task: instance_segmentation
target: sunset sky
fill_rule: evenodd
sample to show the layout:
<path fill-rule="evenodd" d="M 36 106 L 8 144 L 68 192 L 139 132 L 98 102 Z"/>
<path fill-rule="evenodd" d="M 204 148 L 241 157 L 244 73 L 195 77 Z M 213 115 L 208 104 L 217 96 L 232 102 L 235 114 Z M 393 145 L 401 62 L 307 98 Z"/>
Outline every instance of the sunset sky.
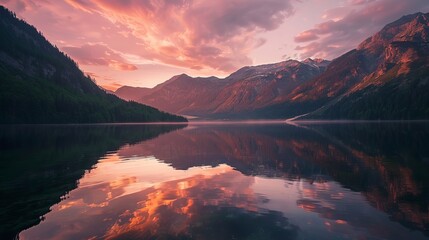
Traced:
<path fill-rule="evenodd" d="M 0 0 L 0 3 L 40 30 L 48 40 L 74 59 L 83 71 L 95 78 L 98 84 L 107 89 L 113 90 L 123 85 L 152 87 L 178 74 L 185 73 L 194 76 L 216 76 L 223 77 L 243 66 L 277 62 L 289 59 L 301 60 L 310 57 L 331 59 L 356 47 L 358 43 L 379 30 L 386 24 L 406 14 L 429 11 L 429 1 L 425 0 L 63 0 Z"/>

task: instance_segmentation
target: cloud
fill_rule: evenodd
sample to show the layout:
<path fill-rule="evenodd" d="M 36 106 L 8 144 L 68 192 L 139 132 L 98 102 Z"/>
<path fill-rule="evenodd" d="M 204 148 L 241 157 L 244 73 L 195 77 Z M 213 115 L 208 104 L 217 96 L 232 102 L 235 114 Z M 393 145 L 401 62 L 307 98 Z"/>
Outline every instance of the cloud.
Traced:
<path fill-rule="evenodd" d="M 299 34 L 294 38 L 295 42 L 304 42 L 311 41 L 319 39 L 319 37 L 314 31 L 308 30 L 309 31 L 305 31 Z"/>
<path fill-rule="evenodd" d="M 111 0 L 67 0 L 68 4 L 77 10 L 104 17 L 114 24 L 122 26 L 128 30 L 121 33 L 125 35 L 130 34 L 139 40 L 139 54 L 145 58 L 176 66 L 198 69 L 213 69 L 223 71 L 230 71 L 247 64 L 251 64 L 251 60 L 248 56 L 250 51 L 264 43 L 264 40 L 257 37 L 258 33 L 273 30 L 279 27 L 287 17 L 293 14 L 292 0 L 220 0 L 216 1 L 194 0 L 142 0 L 115 1 Z"/>
<path fill-rule="evenodd" d="M 349 4 L 354 5 L 360 5 L 376 1 L 374 0 L 349 0 L 349 2 L 348 0 Z"/>
<path fill-rule="evenodd" d="M 306 45 L 299 45 L 294 49 L 300 52 L 300 58 L 317 57 L 332 59 L 352 49 L 356 48 L 359 43 L 378 31 L 385 25 L 395 20 L 404 15 L 414 13 L 420 11 L 429 11 L 429 1 L 413 0 L 404 1 L 402 0 L 380 0 L 376 1 L 366 0 L 350 0 L 348 8 L 340 8 L 328 10 L 324 17 L 331 19 L 314 26 L 314 28 L 304 31 L 295 37 L 295 42 L 299 43 L 308 42 Z"/>
<path fill-rule="evenodd" d="M 84 73 L 92 79 L 96 84 L 100 86 L 104 89 L 110 91 L 114 91 L 119 88 L 123 86 L 123 84 L 118 84 L 120 83 L 115 82 L 115 80 L 108 76 L 102 75 L 92 72 L 87 71 Z M 102 83 L 99 83 L 98 80 L 102 80 Z"/>
<path fill-rule="evenodd" d="M 107 66 L 113 69 L 123 71 L 133 71 L 138 69 L 135 65 L 127 63 L 125 59 L 119 53 L 112 50 L 106 46 L 102 44 L 85 44 L 79 47 L 63 47 L 62 49 L 70 55 L 74 59 L 81 64 L 86 65 L 92 65 Z"/>
<path fill-rule="evenodd" d="M 19 12 L 25 11 L 25 10 L 34 8 L 35 4 L 31 1 L 25 0 L 0 0 L 0 3 L 6 5 L 10 6 L 9 7 L 14 9 L 14 11 Z"/>

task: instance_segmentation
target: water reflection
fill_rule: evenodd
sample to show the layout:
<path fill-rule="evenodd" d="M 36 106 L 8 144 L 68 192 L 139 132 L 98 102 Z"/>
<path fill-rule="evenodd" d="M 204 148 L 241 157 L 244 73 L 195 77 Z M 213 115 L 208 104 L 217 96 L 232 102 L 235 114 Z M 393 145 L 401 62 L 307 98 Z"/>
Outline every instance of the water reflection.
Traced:
<path fill-rule="evenodd" d="M 67 192 L 77 187 L 79 179 L 107 152 L 116 150 L 125 144 L 134 144 L 143 140 L 155 137 L 162 133 L 178 129 L 185 126 L 162 125 L 158 126 L 127 126 L 99 125 L 97 126 L 0 126 L 0 161 L 1 165 L 0 172 L 0 239 L 11 239 L 22 230 L 37 224 L 41 221 L 52 205 L 60 201 Z"/>
<path fill-rule="evenodd" d="M 235 125 L 195 126 L 161 135 L 150 140 L 123 146 L 117 151 L 102 156 L 95 168 L 85 174 L 79 181 L 78 187 L 67 194 L 61 202 L 53 206 L 40 224 L 20 233 L 21 239 L 269 239 L 426 239 L 429 234 L 429 178 L 426 173 L 429 165 L 429 128 L 427 124 L 372 124 L 310 125 L 303 127 L 283 125 Z"/>

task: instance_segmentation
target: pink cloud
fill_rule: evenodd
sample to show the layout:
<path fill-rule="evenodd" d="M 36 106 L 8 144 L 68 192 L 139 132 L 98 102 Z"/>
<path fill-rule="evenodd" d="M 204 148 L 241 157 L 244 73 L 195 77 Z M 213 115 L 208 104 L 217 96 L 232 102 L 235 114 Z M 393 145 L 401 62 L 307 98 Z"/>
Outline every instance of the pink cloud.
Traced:
<path fill-rule="evenodd" d="M 13 9 L 17 12 L 21 12 L 27 10 L 32 9 L 36 6 L 35 5 L 31 0 L 0 0 L 0 3 L 8 6 Z"/>
<path fill-rule="evenodd" d="M 352 5 L 359 5 L 369 3 L 377 0 L 349 0 L 348 2 Z"/>
<path fill-rule="evenodd" d="M 111 67 L 117 70 L 124 71 L 133 71 L 138 69 L 135 65 L 124 63 L 119 62 L 115 61 L 111 61 L 109 64 L 109 67 Z"/>
<path fill-rule="evenodd" d="M 230 0 L 208 1 L 200 0 L 188 1 L 184 0 L 144 1 L 131 0 L 127 1 L 99 0 L 92 1 L 80 0 L 66 0 L 70 5 L 78 10 L 99 15 L 116 24 L 122 24 L 139 42 L 140 47 L 139 52 L 142 56 L 172 65 L 197 69 L 206 68 L 223 71 L 230 71 L 246 64 L 251 64 L 251 60 L 248 56 L 251 50 L 260 45 L 263 41 L 257 38 L 258 33 L 278 28 L 293 11 L 290 0 L 270 0 L 266 1 L 254 0 Z"/>
<path fill-rule="evenodd" d="M 299 34 L 294 38 L 295 42 L 306 42 L 316 40 L 319 38 L 317 34 L 313 31 L 311 30 L 307 30 L 309 31 L 305 31 Z"/>
<path fill-rule="evenodd" d="M 135 65 L 127 63 L 125 59 L 119 53 L 112 50 L 106 46 L 101 44 L 86 44 L 79 47 L 63 47 L 62 49 L 70 55 L 74 59 L 79 63 L 85 65 L 92 65 L 107 66 L 117 70 L 124 71 L 133 71 L 138 69 Z"/>
<path fill-rule="evenodd" d="M 352 49 L 356 48 L 359 43 L 378 31 L 385 25 L 396 20 L 402 16 L 420 11 L 429 11 L 429 2 L 418 0 L 380 0 L 376 1 L 366 0 L 349 0 L 351 7 L 340 19 L 329 20 L 316 25 L 311 29 L 305 31 L 295 37 L 295 42 L 301 43 L 304 42 L 310 42 L 305 45 L 299 45 L 294 49 L 300 51 L 300 58 L 315 57 L 334 58 Z M 335 9 L 328 10 L 326 16 L 333 18 L 341 14 Z"/>
<path fill-rule="evenodd" d="M 108 66 L 112 69 L 125 70 L 134 70 L 137 65 L 144 61 L 189 69 L 193 69 L 212 74 L 226 74 L 244 65 L 251 65 L 252 61 L 249 56 L 252 50 L 264 44 L 265 40 L 260 37 L 260 33 L 276 29 L 293 13 L 292 0 L 224 0 L 214 1 L 196 0 L 192 1 L 184 0 L 161 0 L 157 1 L 143 0 L 116 1 L 110 0 L 67 0 L 63 1 L 31 0 L 0 0 L 9 8 L 14 11 L 22 18 L 35 26 L 44 33 L 46 37 L 75 59 L 82 65 L 101 66 Z M 100 57 L 95 56 L 94 46 L 86 53 L 76 48 L 86 48 L 94 43 L 106 46 L 112 51 L 120 54 L 122 58 L 112 58 L 111 62 L 102 52 Z M 136 55 L 140 60 L 136 62 L 126 56 Z"/>

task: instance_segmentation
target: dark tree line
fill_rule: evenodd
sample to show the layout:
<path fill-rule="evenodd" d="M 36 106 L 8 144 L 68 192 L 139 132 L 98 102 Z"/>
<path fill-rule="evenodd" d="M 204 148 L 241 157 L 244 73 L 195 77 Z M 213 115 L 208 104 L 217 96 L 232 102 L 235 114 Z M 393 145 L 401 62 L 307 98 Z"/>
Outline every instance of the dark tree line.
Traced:
<path fill-rule="evenodd" d="M 0 5 L 0 113 L 0 123 L 73 123 L 128 122 L 182 121 L 186 121 L 185 118 L 159 111 L 154 108 L 133 102 L 128 102 L 110 94 L 99 88 L 90 77 L 84 75 L 73 60 L 51 44 L 35 28 L 24 21 L 16 18 L 15 14 Z"/>

